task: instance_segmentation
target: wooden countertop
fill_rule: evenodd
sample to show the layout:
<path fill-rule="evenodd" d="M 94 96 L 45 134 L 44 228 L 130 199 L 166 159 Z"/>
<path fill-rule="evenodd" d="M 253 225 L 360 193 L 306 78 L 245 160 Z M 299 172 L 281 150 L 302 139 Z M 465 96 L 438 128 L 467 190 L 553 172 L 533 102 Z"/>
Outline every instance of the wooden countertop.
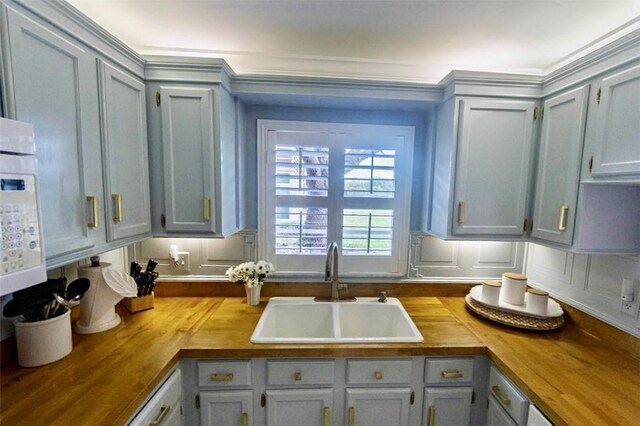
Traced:
<path fill-rule="evenodd" d="M 0 425 L 58 425 L 81 424 L 101 425 L 124 424 L 180 357 L 251 357 L 465 355 L 487 354 L 556 424 L 640 424 L 640 402 L 637 397 L 640 386 L 640 355 L 635 338 L 621 348 L 595 335 L 584 333 L 573 320 L 556 332 L 540 334 L 510 329 L 477 317 L 466 310 L 463 298 L 399 297 L 425 338 L 420 344 L 300 345 L 257 345 L 249 343 L 249 338 L 266 304 L 255 307 L 247 306 L 242 298 L 169 297 L 156 299 L 155 309 L 134 314 L 118 309 L 124 323 L 111 331 L 89 335 L 73 335 L 74 349 L 70 355 L 55 363 L 37 368 L 21 368 L 12 363 L 5 363 L 0 371 Z"/>

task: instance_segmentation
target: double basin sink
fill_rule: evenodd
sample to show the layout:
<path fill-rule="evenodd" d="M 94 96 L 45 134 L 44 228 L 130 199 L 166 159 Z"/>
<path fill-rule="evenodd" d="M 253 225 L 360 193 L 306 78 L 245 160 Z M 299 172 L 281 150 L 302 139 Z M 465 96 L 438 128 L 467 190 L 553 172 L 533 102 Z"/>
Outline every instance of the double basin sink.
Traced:
<path fill-rule="evenodd" d="M 258 323 L 251 338 L 251 342 L 272 344 L 289 343 L 401 343 L 423 342 L 423 337 L 398 299 L 389 297 L 385 303 L 379 302 L 377 298 L 359 298 L 354 302 L 316 302 L 311 297 L 272 297 L 269 302 Z"/>

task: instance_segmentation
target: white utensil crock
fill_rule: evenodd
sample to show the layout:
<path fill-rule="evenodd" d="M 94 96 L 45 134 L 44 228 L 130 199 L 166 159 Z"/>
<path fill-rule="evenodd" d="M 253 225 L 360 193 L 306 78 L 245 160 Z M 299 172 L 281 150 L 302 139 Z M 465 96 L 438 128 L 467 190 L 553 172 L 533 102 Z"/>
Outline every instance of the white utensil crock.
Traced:
<path fill-rule="evenodd" d="M 31 322 L 24 322 L 21 320 L 15 320 L 15 332 L 17 345 L 18 365 L 25 367 L 35 367 L 51 363 L 60 359 L 68 355 L 72 349 L 72 337 L 70 315 L 69 309 L 65 313 L 54 318 L 41 321 Z"/>

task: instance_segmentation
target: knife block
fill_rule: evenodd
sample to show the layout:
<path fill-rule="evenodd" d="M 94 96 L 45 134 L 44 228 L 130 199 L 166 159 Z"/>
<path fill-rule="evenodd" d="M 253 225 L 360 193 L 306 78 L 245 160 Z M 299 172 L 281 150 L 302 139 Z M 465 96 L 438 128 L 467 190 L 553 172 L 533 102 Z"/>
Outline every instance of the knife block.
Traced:
<path fill-rule="evenodd" d="M 120 303 L 131 313 L 135 313 L 137 312 L 154 308 L 154 293 L 144 296 L 132 298 L 126 298 L 122 299 Z"/>

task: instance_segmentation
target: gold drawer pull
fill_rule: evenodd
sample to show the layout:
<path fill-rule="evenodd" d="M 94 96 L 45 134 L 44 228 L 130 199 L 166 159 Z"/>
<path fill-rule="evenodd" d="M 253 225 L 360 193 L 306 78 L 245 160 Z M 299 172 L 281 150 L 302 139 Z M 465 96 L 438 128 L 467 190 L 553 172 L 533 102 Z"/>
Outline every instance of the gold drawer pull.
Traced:
<path fill-rule="evenodd" d="M 569 205 L 562 205 L 559 210 L 559 215 L 558 230 L 563 231 L 567 229 L 566 223 L 569 209 Z"/>
<path fill-rule="evenodd" d="M 381 380 L 383 379 L 383 375 L 381 371 L 376 371 L 374 375 L 376 380 Z"/>
<path fill-rule="evenodd" d="M 355 424 L 355 408 L 352 406 L 350 406 L 348 410 L 348 426 L 354 426 Z"/>
<path fill-rule="evenodd" d="M 169 412 L 172 406 L 168 405 L 162 405 L 158 417 L 149 423 L 149 426 L 159 426 Z"/>
<path fill-rule="evenodd" d="M 211 381 L 218 382 L 228 382 L 232 381 L 234 377 L 233 373 L 222 374 L 213 373 L 210 377 Z"/>
<path fill-rule="evenodd" d="M 96 196 L 86 196 L 86 200 L 91 204 L 91 212 L 92 216 L 91 221 L 87 225 L 88 228 L 95 228 L 99 226 L 98 200 Z"/>
<path fill-rule="evenodd" d="M 204 197 L 203 200 L 203 219 L 208 222 L 211 218 L 211 213 L 210 198 L 208 197 Z"/>
<path fill-rule="evenodd" d="M 454 370 L 452 371 L 442 371 L 441 374 L 443 378 L 448 379 L 454 379 L 461 378 L 464 376 L 463 372 L 462 372 L 458 370 Z"/>
<path fill-rule="evenodd" d="M 460 201 L 458 205 L 458 223 L 460 224 L 464 224 L 466 219 L 466 204 L 464 201 Z"/>
<path fill-rule="evenodd" d="M 112 194 L 112 199 L 115 204 L 115 213 L 113 218 L 113 222 L 115 223 L 119 223 L 123 221 L 122 197 L 122 196 L 123 195 L 115 193 L 117 194 Z"/>
<path fill-rule="evenodd" d="M 248 426 L 249 424 L 249 418 L 248 413 L 244 412 L 241 415 L 241 425 L 244 426 Z"/>
<path fill-rule="evenodd" d="M 427 425 L 430 426 L 435 426 L 436 409 L 434 405 L 428 407 L 428 420 Z"/>
<path fill-rule="evenodd" d="M 324 407 L 323 410 L 323 426 L 330 426 L 330 422 L 331 414 L 330 407 Z"/>
<path fill-rule="evenodd" d="M 294 374 L 294 380 L 297 381 L 301 381 L 302 379 L 302 373 L 300 371 L 296 371 Z"/>
<path fill-rule="evenodd" d="M 492 387 L 492 392 L 498 399 L 503 405 L 510 405 L 511 400 L 505 395 L 503 393 L 501 389 L 498 385 L 496 385 Z"/>

